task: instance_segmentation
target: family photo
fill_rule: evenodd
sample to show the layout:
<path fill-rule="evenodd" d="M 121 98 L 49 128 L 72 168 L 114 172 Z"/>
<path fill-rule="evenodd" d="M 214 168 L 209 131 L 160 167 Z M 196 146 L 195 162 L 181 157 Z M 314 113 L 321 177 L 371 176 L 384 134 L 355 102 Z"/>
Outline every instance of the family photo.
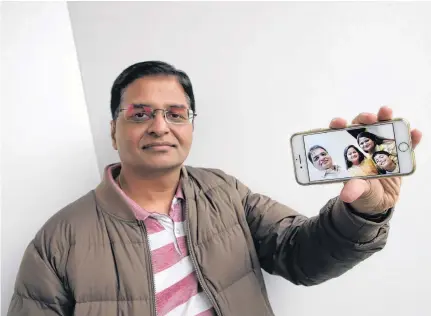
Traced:
<path fill-rule="evenodd" d="M 305 136 L 304 141 L 306 146 L 307 158 L 310 181 L 369 176 L 384 174 L 399 173 L 399 167 L 396 146 L 392 124 L 384 124 L 384 125 L 353 129 L 341 131 L 337 131 Z"/>

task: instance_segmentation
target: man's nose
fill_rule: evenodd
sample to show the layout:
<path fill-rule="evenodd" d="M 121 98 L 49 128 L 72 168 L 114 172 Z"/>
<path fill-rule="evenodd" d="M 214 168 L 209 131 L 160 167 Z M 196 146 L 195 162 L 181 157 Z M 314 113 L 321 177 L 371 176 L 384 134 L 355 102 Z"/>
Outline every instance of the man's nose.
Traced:
<path fill-rule="evenodd" d="M 165 119 L 163 111 L 156 111 L 156 112 L 151 120 L 150 125 L 148 131 L 151 134 L 157 134 L 155 135 L 160 136 L 164 135 L 169 132 L 169 128 L 167 123 Z"/>

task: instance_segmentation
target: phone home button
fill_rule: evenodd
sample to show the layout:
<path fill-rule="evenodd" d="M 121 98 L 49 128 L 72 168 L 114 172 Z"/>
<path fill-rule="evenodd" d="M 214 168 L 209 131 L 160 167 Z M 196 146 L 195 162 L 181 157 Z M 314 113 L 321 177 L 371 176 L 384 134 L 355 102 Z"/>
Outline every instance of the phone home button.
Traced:
<path fill-rule="evenodd" d="M 409 149 L 409 145 L 405 142 L 401 142 L 403 143 L 400 143 L 398 147 L 401 152 L 404 152 L 408 150 Z"/>

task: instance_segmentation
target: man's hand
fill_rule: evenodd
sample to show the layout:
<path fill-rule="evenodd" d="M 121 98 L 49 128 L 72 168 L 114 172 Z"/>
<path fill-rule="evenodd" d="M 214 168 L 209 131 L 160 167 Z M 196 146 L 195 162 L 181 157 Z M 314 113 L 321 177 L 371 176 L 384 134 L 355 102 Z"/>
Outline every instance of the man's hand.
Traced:
<path fill-rule="evenodd" d="M 398 200 L 400 192 L 401 181 L 401 177 L 392 177 L 388 178 L 372 179 L 367 180 L 359 179 L 353 179 L 348 181 L 344 186 L 340 194 L 340 199 L 345 202 L 351 204 L 356 211 L 367 214 L 377 214 L 382 213 L 393 207 Z M 377 115 L 370 113 L 360 113 L 352 122 L 352 124 L 373 124 L 379 121 L 386 121 L 392 119 L 392 110 L 388 107 L 381 107 Z M 330 124 L 330 128 L 338 129 L 339 128 L 345 128 L 347 124 L 346 120 L 339 118 L 334 118 Z M 411 134 L 413 149 L 419 144 L 422 135 L 419 130 L 412 130 Z"/>

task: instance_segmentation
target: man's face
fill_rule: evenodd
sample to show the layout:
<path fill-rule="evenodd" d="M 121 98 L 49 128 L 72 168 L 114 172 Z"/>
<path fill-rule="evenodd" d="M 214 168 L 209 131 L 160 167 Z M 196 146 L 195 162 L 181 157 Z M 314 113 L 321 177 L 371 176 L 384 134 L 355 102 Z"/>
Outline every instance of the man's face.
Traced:
<path fill-rule="evenodd" d="M 183 124 L 174 124 L 166 122 L 162 111 L 157 111 L 155 117 L 147 121 L 138 123 L 125 120 L 126 111 L 121 111 L 117 120 L 111 122 L 111 133 L 113 146 L 118 152 L 123 165 L 127 165 L 135 169 L 142 169 L 146 171 L 158 171 L 171 170 L 181 166 L 187 157 L 191 148 L 193 132 L 193 123 Z M 167 109 L 173 106 L 184 106 L 189 108 L 189 102 L 182 87 L 174 76 L 150 76 L 135 80 L 125 90 L 122 97 L 120 108 L 125 109 L 131 104 L 144 104 L 156 109 Z"/>
<path fill-rule="evenodd" d="M 387 155 L 378 153 L 374 158 L 374 160 L 376 163 L 381 169 L 388 170 L 392 169 L 393 163 L 391 159 Z"/>
<path fill-rule="evenodd" d="M 329 169 L 333 167 L 333 162 L 331 157 L 326 151 L 321 148 L 317 148 L 311 152 L 311 159 L 314 166 L 316 168 L 319 170 L 324 170 Z"/>

